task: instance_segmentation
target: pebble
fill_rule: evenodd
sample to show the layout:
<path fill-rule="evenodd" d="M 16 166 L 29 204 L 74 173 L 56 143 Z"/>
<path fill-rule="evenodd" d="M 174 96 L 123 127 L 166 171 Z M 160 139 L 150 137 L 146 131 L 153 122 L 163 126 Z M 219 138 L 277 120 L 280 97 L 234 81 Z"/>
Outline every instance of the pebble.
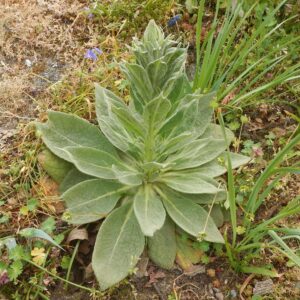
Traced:
<path fill-rule="evenodd" d="M 219 292 L 220 293 L 216 293 L 215 295 L 215 299 L 218 300 L 224 300 L 224 298 L 223 294 Z"/>
<path fill-rule="evenodd" d="M 208 269 L 207 271 L 207 275 L 212 278 L 216 276 L 216 271 L 213 269 Z"/>
<path fill-rule="evenodd" d="M 231 290 L 230 292 L 230 296 L 233 298 L 237 298 L 237 294 L 236 290 Z"/>
<path fill-rule="evenodd" d="M 32 66 L 32 62 L 28 59 L 25 60 L 25 64 L 27 67 L 31 67 Z"/>

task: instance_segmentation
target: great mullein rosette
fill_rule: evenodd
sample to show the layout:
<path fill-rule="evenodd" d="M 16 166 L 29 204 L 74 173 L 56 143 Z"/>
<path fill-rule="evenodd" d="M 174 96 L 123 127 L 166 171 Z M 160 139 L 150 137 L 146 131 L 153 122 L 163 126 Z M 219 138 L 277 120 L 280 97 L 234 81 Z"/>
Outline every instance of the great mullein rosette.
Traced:
<path fill-rule="evenodd" d="M 199 91 L 193 92 L 185 72 L 186 49 L 178 47 L 171 37 L 166 37 L 154 21 L 150 21 L 142 39 L 134 41 L 131 49 L 135 57 L 135 63 L 127 63 L 122 66 L 122 70 L 130 84 L 131 100 L 129 105 L 109 90 L 96 85 L 96 110 L 99 127 L 73 115 L 52 111 L 48 112 L 48 122 L 44 124 L 38 123 L 37 128 L 45 144 L 56 160 L 63 159 L 69 170 L 62 181 L 60 187 L 67 209 L 65 216 L 71 224 L 85 224 L 105 218 L 100 228 L 94 248 L 92 263 L 94 271 L 102 289 L 110 287 L 126 277 L 133 269 L 146 246 L 149 257 L 161 267 L 169 268 L 173 266 L 176 253 L 176 232 L 183 230 L 195 239 L 218 243 L 224 243 L 223 238 L 208 211 L 209 204 L 217 205 L 225 200 L 226 192 L 215 178 L 227 172 L 224 164 L 227 146 L 220 126 L 212 123 L 213 109 L 210 104 L 215 94 L 202 95 Z M 233 167 L 237 167 L 247 162 L 249 158 L 230 152 Z M 231 131 L 226 129 L 227 142 L 231 142 L 234 136 Z"/>

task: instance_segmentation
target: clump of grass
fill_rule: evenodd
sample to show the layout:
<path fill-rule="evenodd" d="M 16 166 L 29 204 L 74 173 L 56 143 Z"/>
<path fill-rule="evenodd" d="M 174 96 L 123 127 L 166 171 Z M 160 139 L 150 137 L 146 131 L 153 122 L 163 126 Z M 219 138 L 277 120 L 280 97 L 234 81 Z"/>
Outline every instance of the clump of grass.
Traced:
<path fill-rule="evenodd" d="M 205 93 L 216 90 L 218 102 L 231 107 L 240 108 L 266 100 L 264 96 L 269 96 L 269 91 L 279 86 L 295 81 L 300 78 L 300 64 L 292 60 L 294 53 L 293 48 L 300 40 L 299 36 L 290 37 L 289 41 L 277 34 L 288 21 L 295 20 L 296 16 L 292 15 L 277 23 L 271 22 L 286 1 L 282 1 L 274 8 L 269 10 L 266 15 L 262 16 L 257 27 L 251 25 L 251 17 L 258 5 L 256 1 L 247 11 L 242 11 L 242 3 L 234 5 L 228 5 L 225 12 L 224 19 L 218 17 L 221 2 L 218 0 L 216 4 L 214 19 L 203 40 L 201 40 L 202 22 L 205 12 L 205 0 L 199 4 L 196 40 L 196 71 L 194 81 L 194 89 L 200 89 Z M 272 46 L 276 42 L 276 47 Z"/>

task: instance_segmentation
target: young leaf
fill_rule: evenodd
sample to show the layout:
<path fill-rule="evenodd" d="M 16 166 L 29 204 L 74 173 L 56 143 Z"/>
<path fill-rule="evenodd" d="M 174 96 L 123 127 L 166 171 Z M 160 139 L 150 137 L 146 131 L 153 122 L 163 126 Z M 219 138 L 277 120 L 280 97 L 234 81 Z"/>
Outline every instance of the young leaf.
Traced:
<path fill-rule="evenodd" d="M 165 221 L 166 213 L 162 203 L 158 195 L 156 194 L 151 185 L 147 184 L 143 185 L 136 194 L 134 200 L 134 211 L 141 228 L 145 236 L 153 236 L 154 233 L 162 227 Z"/>
<path fill-rule="evenodd" d="M 175 225 L 171 219 L 167 217 L 163 226 L 158 230 L 154 233 L 153 237 L 148 237 L 147 242 L 148 240 L 148 254 L 151 260 L 159 266 L 166 269 L 171 269 L 173 266 L 176 254 L 176 248 L 175 229 Z"/>
<path fill-rule="evenodd" d="M 8 273 L 9 278 L 13 281 L 17 279 L 20 274 L 21 276 L 23 269 L 23 265 L 21 261 L 20 260 L 16 260 L 9 266 Z"/>
<path fill-rule="evenodd" d="M 137 121 L 135 121 L 134 132 L 127 130 L 124 126 L 124 112 L 132 118 L 135 118 L 129 113 L 129 109 L 124 102 L 113 93 L 102 87 L 96 84 L 95 86 L 96 96 L 96 110 L 98 122 L 101 129 L 104 134 L 109 141 L 116 147 L 124 152 L 127 151 L 138 144 L 134 140 L 136 136 L 136 131 L 139 125 Z M 115 113 L 119 111 L 119 116 Z M 113 110 L 115 111 L 113 114 Z M 142 129 L 138 129 L 139 131 Z"/>
<path fill-rule="evenodd" d="M 105 220 L 100 229 L 96 240 L 92 260 L 93 269 L 102 289 L 103 290 L 114 285 L 126 277 L 129 273 L 133 271 L 139 257 L 143 251 L 145 242 L 143 234 L 134 214 L 132 205 L 129 203 L 118 208 Z"/>
<path fill-rule="evenodd" d="M 171 107 L 170 101 L 168 99 L 161 95 L 159 95 L 159 96 L 155 98 L 148 103 L 147 104 L 144 109 L 144 118 L 145 120 L 149 125 L 150 121 L 154 126 L 160 126 L 161 122 L 165 119 Z"/>
<path fill-rule="evenodd" d="M 69 218 L 70 216 L 69 222 L 75 224 L 83 224 L 96 221 L 106 216 L 115 206 L 124 191 L 129 188 L 115 182 L 106 180 L 98 179 L 94 179 L 90 180 L 84 181 L 67 190 L 62 196 L 63 199 L 66 203 L 68 210 Z"/>
<path fill-rule="evenodd" d="M 56 222 L 54 218 L 55 217 L 49 217 L 44 221 L 42 222 L 41 227 L 42 230 L 49 234 L 53 234 L 51 233 L 53 232 L 55 228 Z"/>
<path fill-rule="evenodd" d="M 143 103 L 147 103 L 152 99 L 153 93 L 153 89 L 152 84 L 148 75 L 145 69 L 139 65 L 137 64 L 131 64 L 127 63 L 127 64 L 122 66 L 122 70 L 125 75 L 127 79 L 131 83 L 131 87 L 136 91 L 140 98 Z"/>

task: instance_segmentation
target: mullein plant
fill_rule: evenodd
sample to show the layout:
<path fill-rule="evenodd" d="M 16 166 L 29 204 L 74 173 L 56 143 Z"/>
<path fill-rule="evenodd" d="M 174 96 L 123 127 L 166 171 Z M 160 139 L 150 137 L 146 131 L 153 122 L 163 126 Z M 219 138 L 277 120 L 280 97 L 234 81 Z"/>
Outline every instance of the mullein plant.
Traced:
<path fill-rule="evenodd" d="M 225 160 L 228 146 L 235 137 L 230 130 L 225 129 L 226 143 L 221 126 L 212 123 L 214 93 L 203 95 L 197 90 L 193 91 L 185 73 L 186 49 L 178 46 L 170 36 L 166 37 L 154 21 L 150 21 L 141 40 L 134 39 L 132 49 L 136 62 L 123 64 L 121 68 L 130 84 L 131 100 L 127 106 L 124 101 L 110 91 L 96 84 L 96 111 L 99 128 L 76 116 L 54 111 L 48 112 L 48 123 L 36 123 L 37 130 L 56 162 L 62 160 L 68 171 L 65 176 L 59 175 L 60 187 L 66 206 L 64 218 L 73 224 L 80 225 L 104 219 L 97 236 L 92 259 L 93 270 L 103 290 L 119 282 L 133 271 L 138 260 L 145 248 L 152 261 L 164 268 L 172 268 L 176 254 L 176 231 L 185 232 L 195 240 L 217 243 L 225 243 L 222 236 L 209 213 L 213 205 L 217 205 L 225 201 L 227 193 L 222 185 L 215 179 L 226 172 Z M 248 162 L 248 157 L 233 153 L 229 153 L 234 168 Z M 47 169 L 51 171 L 51 164 L 47 163 Z"/>

